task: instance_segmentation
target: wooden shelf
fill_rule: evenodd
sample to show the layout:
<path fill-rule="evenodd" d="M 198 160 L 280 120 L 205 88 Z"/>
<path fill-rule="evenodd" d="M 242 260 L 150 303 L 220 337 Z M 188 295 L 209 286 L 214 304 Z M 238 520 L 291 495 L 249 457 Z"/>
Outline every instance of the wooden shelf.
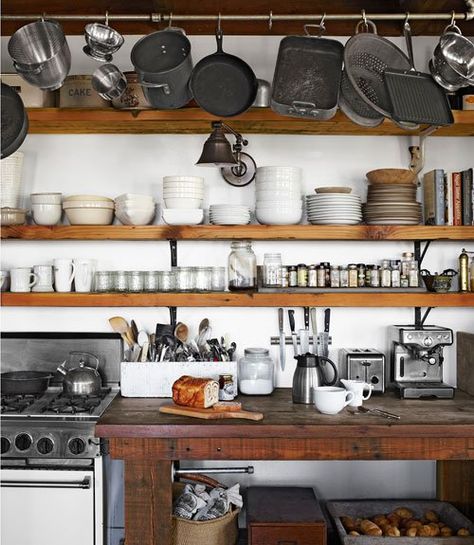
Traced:
<path fill-rule="evenodd" d="M 451 293 L 447 294 L 395 292 L 385 293 L 375 291 L 371 293 L 364 292 L 360 293 L 342 291 L 338 293 L 231 293 L 150 293 L 123 294 L 113 293 L 17 293 L 3 292 L 2 297 L 2 306 L 53 307 L 165 307 L 169 306 L 184 307 L 297 307 L 308 306 L 354 307 L 474 307 L 474 293 Z"/>
<path fill-rule="evenodd" d="M 163 225 L 141 226 L 124 226 L 120 225 L 104 226 L 57 226 L 49 227 L 30 225 L 2 227 L 1 232 L 1 239 L 36 240 L 227 240 L 238 239 L 261 240 L 390 240 L 474 240 L 474 226 L 455 227 L 451 226 L 426 226 L 422 225 L 406 226 L 379 225 L 375 226 L 358 225 L 352 226 L 326 226 L 308 225 L 274 226 L 257 225 L 227 226 L 204 225 L 198 226 L 171 226 Z"/>
<path fill-rule="evenodd" d="M 28 110 L 30 134 L 69 134 L 122 133 L 129 134 L 168 133 L 185 134 L 210 133 L 212 120 L 219 119 L 194 106 L 175 110 L 144 110 L 132 112 L 110 109 L 77 109 L 41 108 Z M 330 121 L 315 121 L 282 116 L 267 108 L 255 108 L 228 120 L 235 130 L 247 134 L 296 134 L 329 135 L 358 135 L 362 136 L 381 135 L 417 135 L 420 131 L 407 131 L 399 128 L 389 120 L 385 120 L 378 128 L 367 128 L 354 124 L 339 111 Z M 454 111 L 455 124 L 435 131 L 434 136 L 474 136 L 474 111 Z"/>

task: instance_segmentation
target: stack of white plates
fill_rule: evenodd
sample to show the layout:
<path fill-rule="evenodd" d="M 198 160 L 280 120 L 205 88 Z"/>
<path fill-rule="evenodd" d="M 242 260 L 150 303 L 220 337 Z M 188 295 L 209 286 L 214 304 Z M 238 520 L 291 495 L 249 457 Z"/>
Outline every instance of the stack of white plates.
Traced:
<path fill-rule="evenodd" d="M 125 225 L 146 225 L 152 222 L 155 215 L 155 202 L 152 196 L 147 195 L 133 194 L 128 194 L 121 195 L 115 199 L 115 216 Z"/>
<path fill-rule="evenodd" d="M 249 207 L 242 205 L 215 204 L 210 206 L 209 213 L 209 218 L 211 223 L 217 225 L 244 225 L 250 223 L 250 212 Z"/>
<path fill-rule="evenodd" d="M 301 182 L 301 169 L 298 167 L 280 166 L 266 166 L 257 168 L 256 179 L 256 217 L 260 224 L 275 225 L 285 225 L 298 224 L 301 220 L 303 212 L 303 206 Z"/>
<path fill-rule="evenodd" d="M 362 220 L 361 201 L 360 196 L 342 193 L 323 193 L 325 194 L 307 195 L 306 198 L 308 221 L 312 224 L 331 225 L 353 225 L 358 224 Z"/>
<path fill-rule="evenodd" d="M 204 193 L 204 178 L 192 176 L 165 176 L 163 179 L 163 198 L 166 208 L 175 209 L 197 209 L 202 208 Z"/>

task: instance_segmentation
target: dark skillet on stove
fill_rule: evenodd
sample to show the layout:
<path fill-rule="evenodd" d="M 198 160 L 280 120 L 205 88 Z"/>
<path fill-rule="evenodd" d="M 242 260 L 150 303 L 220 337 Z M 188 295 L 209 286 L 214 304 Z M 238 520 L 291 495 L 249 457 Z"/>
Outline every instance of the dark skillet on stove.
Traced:
<path fill-rule="evenodd" d="M 13 371 L 0 374 L 1 386 L 1 394 L 41 394 L 48 388 L 50 380 L 52 377 L 52 373 L 41 371 Z"/>
<path fill-rule="evenodd" d="M 195 100 L 202 109 L 216 116 L 223 117 L 235 116 L 247 110 L 253 103 L 256 96 L 258 85 L 257 79 L 251 67 L 243 60 L 233 55 L 225 53 L 222 48 L 223 34 L 221 30 L 216 30 L 217 52 L 202 59 L 194 68 L 190 81 L 190 87 Z"/>

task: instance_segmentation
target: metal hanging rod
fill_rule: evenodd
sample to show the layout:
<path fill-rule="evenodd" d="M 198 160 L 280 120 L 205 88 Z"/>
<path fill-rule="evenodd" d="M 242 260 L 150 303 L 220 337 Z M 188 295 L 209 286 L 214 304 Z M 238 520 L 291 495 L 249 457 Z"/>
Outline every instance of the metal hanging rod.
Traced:
<path fill-rule="evenodd" d="M 270 28 L 273 23 L 279 21 L 300 21 L 304 22 L 311 21 L 358 21 L 363 17 L 375 21 L 405 21 L 407 13 L 384 14 L 380 13 L 328 14 L 282 14 L 278 15 L 272 13 L 261 15 L 255 14 L 243 15 L 221 14 L 216 15 L 166 14 L 159 13 L 141 14 L 113 14 L 108 12 L 108 21 L 147 22 L 157 23 L 164 22 L 176 22 L 181 21 L 185 22 L 210 21 L 258 21 L 267 22 Z M 38 14 L 11 15 L 5 14 L 1 16 L 1 21 L 25 21 L 36 20 L 46 17 L 60 21 L 95 21 L 104 19 L 106 15 L 102 13 L 96 14 L 80 14 L 76 15 L 66 14 L 59 14 L 42 13 Z M 425 21 L 474 20 L 474 6 L 468 5 L 469 10 L 465 13 L 409 13 L 410 21 Z"/>

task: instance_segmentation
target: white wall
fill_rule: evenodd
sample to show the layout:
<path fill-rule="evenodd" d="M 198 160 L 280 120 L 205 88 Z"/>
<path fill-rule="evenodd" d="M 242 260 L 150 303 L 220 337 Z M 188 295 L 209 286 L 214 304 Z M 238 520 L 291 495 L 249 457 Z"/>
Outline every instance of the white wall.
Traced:
<path fill-rule="evenodd" d="M 227 185 L 216 170 L 195 167 L 205 135 L 29 135 L 22 148 L 25 153 L 24 185 L 26 194 L 35 191 L 61 191 L 65 193 L 96 193 L 113 197 L 126 191 L 153 193 L 159 200 L 161 176 L 173 174 L 205 175 L 207 188 L 206 204 L 228 202 L 253 204 L 254 185 L 240 189 Z M 288 164 L 303 167 L 305 187 L 309 193 L 316 185 L 350 185 L 364 198 L 366 190 L 365 171 L 380 167 L 406 167 L 409 160 L 408 146 L 417 140 L 407 137 L 373 137 L 250 135 L 248 150 L 259 165 Z M 435 472 L 433 462 L 319 462 L 293 463 L 272 461 L 255 463 L 256 475 L 242 478 L 243 483 L 312 483 L 325 497 L 432 497 L 435 493 Z M 43 242 L 9 241 L 2 245 L 1 268 L 48 263 L 55 257 L 94 257 L 102 269 L 156 269 L 169 267 L 169 248 L 166 242 Z M 1 314 L 3 331 L 109 331 L 108 317 L 119 314 L 152 331 L 156 321 L 168 320 L 168 310 L 161 308 L 32 308 L 3 308 Z M 286 263 L 330 261 L 336 263 L 361 262 L 373 263 L 412 250 L 412 244 L 404 242 L 255 242 L 254 247 L 260 264 L 266 251 L 280 251 Z M 387 352 L 387 329 L 388 325 L 413 322 L 413 310 L 400 308 L 382 309 L 335 308 L 332 313 L 331 331 L 334 343 L 330 353 L 335 358 L 340 347 L 373 347 Z M 269 346 L 269 338 L 278 332 L 277 309 L 227 309 L 223 308 L 191 309 L 178 309 L 178 318 L 188 324 L 194 332 L 202 316 L 208 317 L 216 334 L 230 333 L 241 354 L 245 346 Z M 280 38 L 246 37 L 226 37 L 223 48 L 250 61 L 259 77 L 271 79 Z M 426 168 L 465 169 L 473 164 L 473 144 L 469 138 L 430 138 L 426 147 Z M 225 265 L 229 249 L 228 242 L 183 242 L 178 245 L 179 265 Z M 434 242 L 423 266 L 438 271 L 448 267 L 455 267 L 463 242 Z M 474 314 L 471 309 L 434 309 L 428 322 L 461 330 L 474 331 Z M 97 65 L 80 52 L 83 38 L 75 37 L 69 40 L 73 51 L 73 73 L 90 73 Z M 426 61 L 435 44 L 433 38 L 415 38 L 418 69 L 426 69 Z M 194 61 L 215 49 L 213 39 L 209 37 L 192 37 Z M 445 379 L 453 385 L 456 379 L 455 346 L 446 349 Z M 135 38 L 130 36 L 115 60 L 122 69 L 131 69 L 128 55 Z M 277 386 L 290 387 L 294 366 L 289 364 L 284 373 L 277 369 Z M 3 71 L 9 70 L 4 38 L 2 44 Z M 302 310 L 297 310 L 297 325 L 302 328 Z M 272 347 L 272 353 L 277 359 L 278 347 Z"/>

